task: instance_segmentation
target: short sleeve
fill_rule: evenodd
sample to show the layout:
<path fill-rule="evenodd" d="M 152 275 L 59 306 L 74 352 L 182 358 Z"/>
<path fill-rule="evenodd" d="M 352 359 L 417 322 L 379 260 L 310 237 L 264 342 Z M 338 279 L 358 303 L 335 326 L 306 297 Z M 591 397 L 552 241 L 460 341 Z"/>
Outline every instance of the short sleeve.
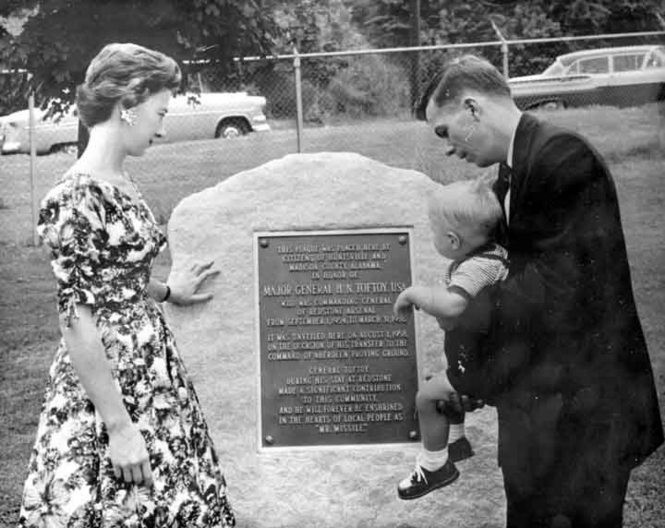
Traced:
<path fill-rule="evenodd" d="M 43 243 L 51 252 L 51 264 L 58 283 L 58 305 L 60 314 L 65 316 L 67 326 L 71 325 L 72 318 L 78 318 L 76 304 L 95 305 L 97 292 L 100 286 L 100 277 L 98 272 L 100 249 L 106 235 L 103 193 L 100 188 L 89 183 L 66 182 L 55 187 L 42 202 L 37 229 Z"/>
<path fill-rule="evenodd" d="M 501 252 L 478 254 L 460 263 L 451 274 L 448 287 L 456 287 L 462 289 L 472 298 L 476 297 L 482 289 L 506 278 L 508 269 L 505 256 Z"/>

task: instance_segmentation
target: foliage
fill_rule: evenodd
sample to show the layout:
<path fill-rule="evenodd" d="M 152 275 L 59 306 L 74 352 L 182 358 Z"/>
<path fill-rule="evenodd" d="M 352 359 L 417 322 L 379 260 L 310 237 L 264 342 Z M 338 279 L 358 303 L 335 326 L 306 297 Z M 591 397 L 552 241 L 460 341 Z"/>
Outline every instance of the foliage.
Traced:
<path fill-rule="evenodd" d="M 350 117 L 373 116 L 395 116 L 409 106 L 409 88 L 405 72 L 399 67 L 391 63 L 383 55 L 367 55 L 354 58 L 350 63 L 349 67 L 338 73 L 329 85 L 329 90 L 337 102 L 337 108 Z"/>
<path fill-rule="evenodd" d="M 611 1 L 565 0 L 478 0 L 474 1 L 444 0 L 420 0 L 420 44 L 447 44 L 498 41 L 497 28 L 506 39 L 535 38 L 659 28 L 654 13 L 658 0 L 629 0 L 619 3 Z M 403 102 L 400 91 L 414 69 L 422 87 L 447 59 L 465 53 L 481 54 L 500 67 L 503 61 L 501 47 L 496 46 L 468 48 L 445 52 L 421 53 L 417 66 L 410 56 L 381 55 L 370 61 L 347 57 L 308 58 L 302 61 L 302 94 L 306 121 L 325 121 L 336 114 L 355 116 L 378 113 L 382 108 L 390 115 L 391 101 Z M 283 54 L 291 54 L 295 48 L 301 53 L 406 46 L 414 44 L 412 24 L 416 1 L 394 0 L 305 0 L 298 2 L 272 0 L 264 4 L 272 13 L 280 30 L 274 49 Z M 292 66 L 285 61 L 280 63 L 246 64 L 244 73 L 268 99 L 268 111 L 271 117 L 295 117 L 295 89 Z M 586 42 L 563 42 L 524 46 L 510 45 L 509 75 L 521 75 L 542 71 L 556 55 L 590 44 Z M 391 68 L 392 77 L 399 86 L 382 83 L 385 68 Z M 624 20 L 623 25 L 617 26 L 617 20 Z"/>
<path fill-rule="evenodd" d="M 661 0 L 538 0 L 466 0 L 420 0 L 420 28 L 419 43 L 429 45 L 497 41 L 493 21 L 506 39 L 518 39 L 642 31 L 662 29 L 657 14 L 663 15 L 665 7 Z M 356 24 L 362 24 L 366 35 L 372 45 L 378 47 L 404 46 L 413 41 L 409 39 L 411 10 L 414 3 L 396 0 L 358 0 L 353 2 L 353 18 Z M 555 55 L 580 48 L 589 44 L 573 42 L 532 46 L 527 50 L 511 46 L 510 61 L 510 73 L 517 75 L 541 71 Z M 500 65 L 502 61 L 499 47 L 491 47 L 479 51 L 496 65 Z M 437 66 L 428 63 L 426 58 L 423 65 L 423 72 L 434 70 Z M 614 45 L 607 42 L 595 42 L 593 46 Z M 440 57 L 433 57 L 434 62 L 440 62 Z"/>
<path fill-rule="evenodd" d="M 662 29 L 657 14 L 664 15 L 665 6 L 660 0 L 549 0 L 420 0 L 420 19 L 421 25 L 420 44 L 435 44 L 492 40 L 496 38 L 490 20 L 495 19 L 508 38 L 525 38 L 538 36 L 579 35 L 590 35 L 604 33 L 631 32 Z M 407 2 L 403 0 L 347 0 L 352 7 L 353 21 L 361 27 L 372 45 L 379 47 L 404 46 L 409 44 L 410 21 L 415 2 Z"/>
<path fill-rule="evenodd" d="M 208 69 L 212 65 L 222 74 L 234 75 L 233 56 L 249 54 L 265 54 L 271 50 L 274 27 L 271 19 L 261 9 L 260 0 L 95 0 L 12 0 L 8 4 L 4 4 L 0 15 L 6 15 L 19 9 L 39 5 L 35 14 L 28 19 L 20 35 L 12 36 L 6 33 L 0 35 L 0 63 L 10 68 L 25 68 L 31 73 L 30 85 L 40 102 L 56 97 L 70 103 L 74 96 L 74 87 L 83 80 L 85 69 L 93 56 L 107 43 L 129 41 L 161 50 L 180 61 L 191 60 L 186 70 L 196 72 L 200 67 L 198 60 L 206 60 Z"/>
<path fill-rule="evenodd" d="M 663 29 L 656 14 L 665 7 L 660 0 L 624 0 L 620 3 L 613 0 L 575 0 L 571 1 L 557 0 L 551 1 L 539 0 L 527 6 L 518 2 L 513 10 L 511 19 L 505 20 L 503 28 L 507 37 L 514 39 L 553 36 L 593 35 L 658 30 Z M 511 73 L 518 75 L 541 72 L 551 62 L 553 57 L 560 54 L 589 47 L 597 47 L 636 44 L 642 43 L 641 39 L 625 39 L 619 40 L 595 40 L 591 45 L 588 41 L 576 41 L 545 44 L 538 46 L 530 46 L 529 49 L 511 48 Z"/>
<path fill-rule="evenodd" d="M 28 90 L 28 79 L 26 74 L 20 73 L 13 74 L 9 73 L 0 75 L 0 115 L 4 115 L 21 108 L 25 108 L 27 103 L 25 95 Z"/>
<path fill-rule="evenodd" d="M 508 39 L 551 37 L 660 29 L 659 14 L 665 14 L 663 0 L 418 0 L 232 0 L 3 0 L 0 4 L 0 16 L 32 9 L 22 34 L 15 38 L 0 28 L 0 64 L 7 68 L 27 68 L 33 75 L 29 83 L 42 103 L 57 96 L 67 103 L 74 97 L 74 86 L 82 80 L 86 65 L 103 44 L 112 41 L 132 41 L 162 50 L 181 61 L 192 59 L 187 68 L 190 77 L 213 90 L 256 90 L 267 97 L 271 116 L 294 116 L 293 66 L 285 61 L 234 62 L 232 57 L 265 55 L 270 53 L 291 54 L 296 48 L 299 53 L 393 47 L 419 44 L 447 44 L 498 41 L 495 27 Z M 503 58 L 499 46 L 420 54 L 417 63 L 412 55 L 398 67 L 389 65 L 385 56 L 363 66 L 361 76 L 347 57 L 308 58 L 302 62 L 303 98 L 307 115 L 315 122 L 346 107 L 358 111 L 368 105 L 359 101 L 368 94 L 365 75 L 382 77 L 384 68 L 393 68 L 395 76 L 425 83 L 447 58 L 469 52 L 482 54 L 499 67 Z M 558 54 L 590 45 L 586 42 L 574 41 L 525 46 L 510 45 L 509 74 L 518 75 L 540 72 Z M 0 114 L 12 107 L 25 107 L 24 95 L 28 89 L 25 77 L 4 75 L 0 79 Z M 412 25 L 416 4 L 420 4 L 420 32 L 416 40 Z M 372 108 L 387 107 L 378 100 L 395 96 L 388 88 L 383 96 L 374 93 Z M 595 41 L 594 46 L 619 44 Z M 414 95 L 419 85 L 411 84 Z"/>
<path fill-rule="evenodd" d="M 364 28 L 364 33 L 373 46 L 380 47 L 388 47 L 407 46 L 411 44 L 410 31 L 411 26 L 410 22 L 412 14 L 410 8 L 413 3 L 401 0 L 358 0 L 349 2 L 352 6 L 353 19 L 359 26 Z M 428 2 L 421 2 L 421 18 L 423 23 L 427 17 Z"/>
<path fill-rule="evenodd" d="M 291 54 L 296 50 L 302 54 L 325 51 L 326 52 L 366 48 L 368 43 L 353 22 L 350 9 L 344 0 L 304 0 L 300 2 L 274 1 L 270 6 L 276 24 L 279 29 L 274 48 L 281 54 Z M 331 89 L 337 85 L 335 79 L 349 68 L 349 60 L 344 57 L 328 57 L 320 59 L 310 57 L 302 61 L 302 99 L 305 118 L 308 122 L 321 122 L 341 110 L 340 99 L 347 99 L 356 88 L 352 85 L 346 85 L 342 91 Z M 245 74 L 255 80 L 260 92 L 268 98 L 268 112 L 271 117 L 293 117 L 295 113 L 295 86 L 291 64 L 278 61 L 259 64 L 247 63 Z"/>
<path fill-rule="evenodd" d="M 619 2 L 615 0 L 575 0 L 571 1 L 558 0 L 548 3 L 550 16 L 560 22 L 562 30 L 567 34 L 594 34 L 631 32 L 662 29 L 659 25 L 656 13 L 663 13 L 664 6 L 661 0 L 623 0 Z"/>

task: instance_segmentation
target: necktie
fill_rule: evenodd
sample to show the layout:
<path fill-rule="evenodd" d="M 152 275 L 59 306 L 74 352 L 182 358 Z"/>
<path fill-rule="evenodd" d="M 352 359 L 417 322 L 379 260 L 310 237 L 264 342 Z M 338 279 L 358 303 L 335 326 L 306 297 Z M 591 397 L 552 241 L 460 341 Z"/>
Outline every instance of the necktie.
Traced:
<path fill-rule="evenodd" d="M 499 166 L 498 175 L 493 187 L 495 193 L 503 211 L 503 221 L 499 222 L 495 233 L 497 242 L 503 245 L 504 247 L 509 248 L 508 225 L 508 218 L 507 214 L 509 214 L 508 208 L 510 196 L 510 184 L 511 170 L 506 164 L 502 163 Z"/>
<path fill-rule="evenodd" d="M 500 163 L 497 180 L 494 188 L 495 192 L 504 212 L 507 222 L 509 212 L 506 207 L 507 203 L 506 197 L 509 198 L 511 169 L 504 163 Z"/>

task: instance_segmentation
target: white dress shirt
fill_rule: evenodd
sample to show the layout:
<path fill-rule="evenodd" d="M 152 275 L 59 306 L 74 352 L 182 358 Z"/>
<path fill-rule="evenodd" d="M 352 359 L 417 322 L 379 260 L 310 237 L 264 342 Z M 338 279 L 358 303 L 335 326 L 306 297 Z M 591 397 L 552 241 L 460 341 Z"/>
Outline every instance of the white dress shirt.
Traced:
<path fill-rule="evenodd" d="M 516 133 L 517 127 L 517 126 L 513 129 L 509 145 L 506 162 L 507 166 L 512 169 L 513 167 L 514 144 Z M 505 196 L 504 203 L 504 207 L 506 218 L 506 223 L 509 224 L 510 210 L 510 200 L 511 192 L 510 188 L 511 180 L 511 176 L 509 176 L 509 186 Z"/>

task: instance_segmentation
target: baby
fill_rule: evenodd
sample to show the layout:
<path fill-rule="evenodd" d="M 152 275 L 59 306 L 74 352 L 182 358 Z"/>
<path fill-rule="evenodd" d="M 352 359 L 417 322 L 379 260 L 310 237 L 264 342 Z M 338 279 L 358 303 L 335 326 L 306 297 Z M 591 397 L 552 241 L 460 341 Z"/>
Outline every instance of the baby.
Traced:
<path fill-rule="evenodd" d="M 394 305 L 396 315 L 405 316 L 409 314 L 412 306 L 436 317 L 441 327 L 446 328 L 448 323 L 464 313 L 471 299 L 475 298 L 483 288 L 505 279 L 508 273 L 506 250 L 493 241 L 493 235 L 504 214 L 488 178 L 460 181 L 440 187 L 429 198 L 429 217 L 436 250 L 444 257 L 451 260 L 445 275 L 445 286 L 411 286 L 401 292 Z M 457 339 L 454 344 L 446 337 L 445 353 L 447 368 L 424 381 L 415 397 L 423 446 L 412 474 L 398 484 L 398 496 L 405 500 L 418 498 L 436 489 L 450 484 L 460 476 L 454 462 L 473 456 L 473 452 L 464 432 L 464 412 L 438 412 L 437 401 L 449 402 L 457 394 L 473 393 L 473 386 L 483 379 L 477 376 L 479 363 L 483 359 L 476 356 L 472 340 Z"/>

